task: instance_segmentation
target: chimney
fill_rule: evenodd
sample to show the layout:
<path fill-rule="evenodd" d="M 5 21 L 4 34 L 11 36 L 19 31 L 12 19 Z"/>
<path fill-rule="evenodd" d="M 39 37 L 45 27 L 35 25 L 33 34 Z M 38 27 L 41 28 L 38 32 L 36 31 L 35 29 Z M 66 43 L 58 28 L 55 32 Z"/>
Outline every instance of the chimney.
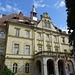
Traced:
<path fill-rule="evenodd" d="M 3 17 L 7 15 L 3 14 Z"/>
<path fill-rule="evenodd" d="M 2 13 L 0 13 L 0 18 L 2 18 Z"/>

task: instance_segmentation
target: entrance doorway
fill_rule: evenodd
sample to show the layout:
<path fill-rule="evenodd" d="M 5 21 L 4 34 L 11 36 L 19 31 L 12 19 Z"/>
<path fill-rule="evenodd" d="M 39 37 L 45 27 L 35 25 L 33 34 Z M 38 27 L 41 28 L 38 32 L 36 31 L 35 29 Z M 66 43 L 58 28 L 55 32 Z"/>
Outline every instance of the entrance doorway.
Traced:
<path fill-rule="evenodd" d="M 64 67 L 64 63 L 61 59 L 61 62 L 59 59 L 58 63 L 59 75 L 64 75 L 65 70 L 64 72 L 65 69 Z"/>
<path fill-rule="evenodd" d="M 48 75 L 54 75 L 54 61 L 50 59 L 47 61 L 47 67 Z"/>
<path fill-rule="evenodd" d="M 42 61 L 38 60 L 36 62 L 36 74 L 34 75 L 41 75 L 41 62 Z"/>

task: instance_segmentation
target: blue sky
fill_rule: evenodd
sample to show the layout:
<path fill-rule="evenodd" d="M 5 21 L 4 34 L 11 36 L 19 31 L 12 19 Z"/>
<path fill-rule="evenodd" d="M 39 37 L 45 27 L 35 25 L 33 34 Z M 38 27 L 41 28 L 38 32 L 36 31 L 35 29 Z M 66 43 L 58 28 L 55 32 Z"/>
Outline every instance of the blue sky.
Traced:
<path fill-rule="evenodd" d="M 14 13 L 19 13 L 20 11 L 25 15 L 29 17 L 30 17 L 30 13 L 32 9 L 33 1 L 37 12 L 37 16 L 39 20 L 40 19 L 40 15 L 44 13 L 45 12 L 47 12 L 49 17 L 51 17 L 51 19 L 54 25 L 63 30 L 65 30 L 67 25 L 67 21 L 66 23 L 67 17 L 67 15 L 65 3 L 64 1 L 66 0 L 0 0 L 0 13 L 8 15 L 9 14 L 11 14 L 14 10 Z"/>

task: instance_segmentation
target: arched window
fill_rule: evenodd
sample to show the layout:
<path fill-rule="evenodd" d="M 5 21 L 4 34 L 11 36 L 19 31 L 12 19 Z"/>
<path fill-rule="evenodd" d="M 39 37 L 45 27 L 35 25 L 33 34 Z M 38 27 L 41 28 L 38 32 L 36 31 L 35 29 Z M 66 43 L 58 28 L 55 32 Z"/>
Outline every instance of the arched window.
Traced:
<path fill-rule="evenodd" d="M 29 73 L 29 64 L 28 62 L 25 66 L 25 73 Z"/>
<path fill-rule="evenodd" d="M 15 62 L 13 65 L 13 72 L 17 73 L 17 64 Z"/>
<path fill-rule="evenodd" d="M 1 31 L 0 32 L 0 38 L 5 38 L 5 32 Z"/>

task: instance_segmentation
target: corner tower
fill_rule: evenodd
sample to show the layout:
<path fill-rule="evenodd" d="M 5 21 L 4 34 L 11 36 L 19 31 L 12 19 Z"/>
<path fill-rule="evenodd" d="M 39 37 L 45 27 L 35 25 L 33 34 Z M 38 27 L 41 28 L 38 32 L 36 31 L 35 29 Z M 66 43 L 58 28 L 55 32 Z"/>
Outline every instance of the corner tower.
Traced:
<path fill-rule="evenodd" d="M 37 13 L 35 9 L 35 6 L 33 4 L 33 8 L 31 12 L 31 22 L 36 21 L 37 21 Z"/>

